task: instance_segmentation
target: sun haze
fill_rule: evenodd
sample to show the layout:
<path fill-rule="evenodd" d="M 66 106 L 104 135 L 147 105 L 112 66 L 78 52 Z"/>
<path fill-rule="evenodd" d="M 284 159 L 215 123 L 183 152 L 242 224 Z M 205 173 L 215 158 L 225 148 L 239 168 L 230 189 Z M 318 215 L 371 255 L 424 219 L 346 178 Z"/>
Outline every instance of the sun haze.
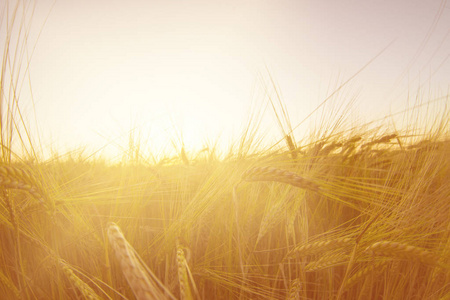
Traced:
<path fill-rule="evenodd" d="M 262 106 L 267 100 L 263 92 L 268 73 L 275 79 L 294 126 L 299 123 L 339 86 L 385 49 L 383 53 L 351 81 L 343 97 L 355 97 L 358 114 L 363 118 L 377 117 L 402 109 L 411 94 L 422 88 L 435 98 L 447 92 L 450 73 L 450 38 L 449 34 L 450 10 L 446 1 L 381 1 L 373 2 L 349 1 L 130 1 L 58 1 L 27 2 L 27 11 L 34 10 L 28 39 L 30 44 L 36 43 L 29 68 L 36 120 L 43 143 L 51 148 L 68 150 L 87 146 L 94 150 L 107 146 L 105 151 L 114 156 L 126 147 L 131 131 L 136 130 L 147 146 L 157 151 L 173 150 L 172 143 L 185 144 L 188 150 L 201 149 L 206 141 L 219 137 L 225 142 L 238 137 L 255 102 Z M 279 135 L 275 118 L 270 112 L 261 126 Z M 23 88 L 22 103 L 30 103 L 27 89 Z M 32 119 L 31 105 L 25 104 Z"/>

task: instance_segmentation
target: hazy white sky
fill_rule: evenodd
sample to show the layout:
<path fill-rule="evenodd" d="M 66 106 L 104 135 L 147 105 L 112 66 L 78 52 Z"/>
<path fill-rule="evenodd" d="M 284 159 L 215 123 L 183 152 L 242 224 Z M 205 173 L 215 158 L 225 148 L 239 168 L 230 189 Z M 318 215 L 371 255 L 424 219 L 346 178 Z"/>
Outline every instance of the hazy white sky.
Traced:
<path fill-rule="evenodd" d="M 37 121 L 44 145 L 64 150 L 87 144 L 93 150 L 112 143 L 110 151 L 126 145 L 130 129 L 137 127 L 142 138 L 152 150 L 172 149 L 171 138 L 177 141 L 176 130 L 181 131 L 187 150 L 201 148 L 204 141 L 220 137 L 224 142 L 237 137 L 250 113 L 251 103 L 265 104 L 260 75 L 267 78 L 266 65 L 280 88 L 293 125 L 298 124 L 339 84 L 349 78 L 388 45 L 387 50 L 351 82 L 344 95 L 337 102 L 356 96 L 356 111 L 364 122 L 404 108 L 408 91 L 414 94 L 421 85 L 427 92 L 424 100 L 448 94 L 450 79 L 450 4 L 442 0 L 308 1 L 279 1 L 257 0 L 222 1 L 174 1 L 58 0 L 40 0 L 36 2 L 29 39 L 31 45 L 37 41 L 30 67 L 30 71 Z M 280 134 L 272 112 L 268 111 L 263 128 L 274 128 L 275 134 Z M 24 90 L 20 102 L 32 119 L 29 96 Z"/>

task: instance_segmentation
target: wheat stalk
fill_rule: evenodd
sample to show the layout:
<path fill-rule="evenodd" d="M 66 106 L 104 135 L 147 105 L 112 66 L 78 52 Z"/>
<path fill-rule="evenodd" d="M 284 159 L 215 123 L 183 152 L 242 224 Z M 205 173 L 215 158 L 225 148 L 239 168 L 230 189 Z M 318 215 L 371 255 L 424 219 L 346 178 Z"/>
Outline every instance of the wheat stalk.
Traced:
<path fill-rule="evenodd" d="M 438 256 L 424 249 L 402 243 L 390 241 L 381 241 L 377 242 L 366 248 L 365 252 L 374 255 L 393 257 L 415 261 L 419 261 L 423 263 L 436 266 L 440 265 Z"/>
<path fill-rule="evenodd" d="M 123 273 L 135 296 L 138 300 L 159 299 L 167 299 L 166 295 L 160 290 L 155 282 L 147 275 L 145 267 L 140 262 L 132 246 L 128 243 L 120 229 L 115 223 L 110 223 L 108 227 L 108 238 L 116 257 L 120 264 Z M 152 273 L 151 276 L 156 278 Z"/>
<path fill-rule="evenodd" d="M 273 181 L 277 182 L 286 183 L 303 189 L 315 191 L 320 191 L 319 185 L 315 183 L 310 180 L 306 179 L 295 173 L 289 171 L 271 167 L 255 167 L 245 172 L 242 176 L 242 180 L 249 182 L 258 181 Z"/>

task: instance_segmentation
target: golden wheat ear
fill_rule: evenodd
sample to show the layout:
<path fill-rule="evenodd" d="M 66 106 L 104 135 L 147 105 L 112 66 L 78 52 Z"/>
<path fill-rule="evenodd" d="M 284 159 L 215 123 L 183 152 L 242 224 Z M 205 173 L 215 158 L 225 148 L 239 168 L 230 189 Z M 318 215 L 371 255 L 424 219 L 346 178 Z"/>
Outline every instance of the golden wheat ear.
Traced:
<path fill-rule="evenodd" d="M 424 249 L 420 248 L 410 245 L 402 243 L 390 241 L 379 241 L 366 248 L 365 252 L 373 255 L 384 256 L 403 259 L 411 261 L 418 261 L 422 263 L 440 267 L 447 268 L 447 266 L 441 264 L 439 256 Z"/>
<path fill-rule="evenodd" d="M 119 263 L 123 273 L 137 300 L 146 300 L 153 299 L 157 300 L 162 299 L 175 299 L 156 277 L 141 261 L 132 246 L 128 243 L 118 225 L 114 223 L 110 223 L 108 227 L 108 238 L 112 248 Z"/>
<path fill-rule="evenodd" d="M 308 179 L 304 178 L 297 174 L 289 171 L 271 167 L 255 167 L 245 172 L 242 176 L 242 180 L 250 182 L 255 181 L 272 181 L 284 183 L 304 189 L 314 191 L 320 191 L 319 185 Z"/>
<path fill-rule="evenodd" d="M 285 259 L 290 259 L 292 258 L 315 254 L 320 254 L 324 252 L 336 249 L 348 247 L 354 243 L 354 240 L 350 238 L 337 238 L 328 240 L 315 242 L 297 246 L 292 251 L 288 252 Z"/>
<path fill-rule="evenodd" d="M 198 297 L 198 292 L 196 288 L 195 282 L 193 280 L 192 275 L 189 268 L 188 261 L 186 257 L 182 246 L 181 246 L 177 240 L 176 255 L 178 271 L 178 276 L 180 291 L 180 300 L 190 300 L 195 299 L 193 290 Z M 192 284 L 193 292 L 191 288 L 190 281 Z"/>
<path fill-rule="evenodd" d="M 38 200 L 43 206 L 48 208 L 48 203 L 45 202 L 43 193 L 39 187 L 38 180 L 30 173 L 20 168 L 14 166 L 6 165 L 0 165 L 0 186 L 5 188 L 18 189 L 26 191 Z"/>
<path fill-rule="evenodd" d="M 96 294 L 92 288 L 83 281 L 75 274 L 71 268 L 71 267 L 61 260 L 59 264 L 62 269 L 64 273 L 69 279 L 74 286 L 79 290 L 84 297 L 85 299 L 92 300 L 101 300 L 101 298 Z"/>

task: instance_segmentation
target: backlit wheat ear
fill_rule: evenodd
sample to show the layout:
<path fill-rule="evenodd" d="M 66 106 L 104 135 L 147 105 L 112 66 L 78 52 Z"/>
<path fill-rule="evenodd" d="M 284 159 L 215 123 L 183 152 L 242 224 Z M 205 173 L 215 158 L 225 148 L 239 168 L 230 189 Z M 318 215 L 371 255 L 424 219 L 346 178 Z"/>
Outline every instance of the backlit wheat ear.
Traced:
<path fill-rule="evenodd" d="M 340 147 L 342 147 L 342 143 L 334 142 L 333 140 L 333 142 L 322 149 L 318 154 L 318 156 L 326 156 L 330 154 L 333 151 Z"/>
<path fill-rule="evenodd" d="M 109 241 L 120 264 L 123 273 L 135 296 L 138 300 L 159 299 L 167 299 L 167 298 L 154 282 L 148 277 L 144 268 L 137 257 L 133 248 L 127 241 L 118 226 L 114 223 L 110 223 L 108 227 L 108 235 Z"/>
<path fill-rule="evenodd" d="M 83 295 L 85 299 L 94 300 L 100 300 L 101 298 L 94 292 L 92 288 L 79 278 L 67 264 L 61 261 L 59 263 L 64 273 L 69 279 L 72 283 Z"/>
<path fill-rule="evenodd" d="M 415 261 L 419 261 L 426 264 L 433 265 L 440 265 L 438 256 L 426 250 L 413 246 L 397 242 L 387 241 L 381 241 L 377 242 L 366 248 L 365 252 L 375 255 L 392 257 L 410 260 Z"/>
<path fill-rule="evenodd" d="M 290 151 L 291 155 L 293 159 L 296 159 L 298 155 L 297 154 L 297 148 L 294 143 L 292 138 L 289 134 L 285 136 L 286 142 Z"/>
<path fill-rule="evenodd" d="M 12 279 L 3 274 L 3 273 L 0 269 L 0 281 L 3 285 L 5 287 L 11 291 L 13 292 L 14 296 L 18 299 L 20 299 L 20 293 L 18 289 L 15 285 Z"/>
<path fill-rule="evenodd" d="M 352 286 L 371 272 L 380 267 L 382 267 L 388 263 L 386 261 L 382 261 L 380 262 L 373 263 L 364 268 L 360 270 L 347 280 L 345 284 L 346 286 L 346 288 L 348 288 Z"/>
<path fill-rule="evenodd" d="M 182 247 L 179 245 L 177 245 L 177 259 L 178 275 L 180 290 L 180 299 L 182 300 L 189 299 L 193 299 L 189 283 L 187 269 L 187 262 Z"/>
<path fill-rule="evenodd" d="M 329 240 L 316 242 L 303 245 L 297 247 L 292 250 L 287 254 L 286 258 L 293 258 L 297 256 L 303 256 L 315 254 L 319 254 L 323 252 L 335 249 L 342 248 L 349 246 L 354 244 L 354 240 L 350 238 L 337 238 Z"/>
<path fill-rule="evenodd" d="M 302 288 L 302 284 L 299 278 L 297 278 L 293 280 L 292 279 L 291 284 L 289 290 L 289 295 L 288 299 L 291 300 L 300 300 L 300 292 Z"/>
<path fill-rule="evenodd" d="M 304 178 L 295 173 L 285 170 L 275 168 L 271 167 L 255 167 L 243 173 L 242 178 L 243 180 L 248 182 L 257 181 L 273 181 L 277 182 L 286 183 L 303 189 L 315 191 L 320 191 L 319 185 L 315 183 L 310 180 Z"/>
<path fill-rule="evenodd" d="M 11 200 L 10 197 L 5 197 L 4 201 L 9 212 L 11 221 L 12 224 L 16 234 L 20 233 L 19 232 L 17 220 L 16 216 L 16 212 L 14 204 Z"/>
<path fill-rule="evenodd" d="M 397 138 L 397 134 L 391 134 L 382 137 L 376 140 L 366 143 L 362 145 L 362 148 L 368 147 L 376 144 L 387 143 L 388 143 L 392 140 L 391 139 Z"/>
<path fill-rule="evenodd" d="M 38 200 L 41 204 L 45 206 L 44 198 L 38 187 L 36 178 L 26 171 L 16 167 L 3 165 L 4 166 L 0 166 L 0 186 L 3 186 L 4 188 L 19 189 L 24 190 L 28 192 Z"/>
<path fill-rule="evenodd" d="M 181 152 L 180 155 L 182 160 L 185 165 L 189 165 L 189 160 L 186 154 L 184 146 L 181 148 Z"/>
<path fill-rule="evenodd" d="M 305 271 L 315 271 L 331 267 L 342 263 L 349 260 L 349 255 L 346 255 L 342 253 L 338 252 L 339 253 L 334 253 L 330 255 L 325 255 L 320 257 L 318 260 L 308 263 L 304 268 Z"/>

